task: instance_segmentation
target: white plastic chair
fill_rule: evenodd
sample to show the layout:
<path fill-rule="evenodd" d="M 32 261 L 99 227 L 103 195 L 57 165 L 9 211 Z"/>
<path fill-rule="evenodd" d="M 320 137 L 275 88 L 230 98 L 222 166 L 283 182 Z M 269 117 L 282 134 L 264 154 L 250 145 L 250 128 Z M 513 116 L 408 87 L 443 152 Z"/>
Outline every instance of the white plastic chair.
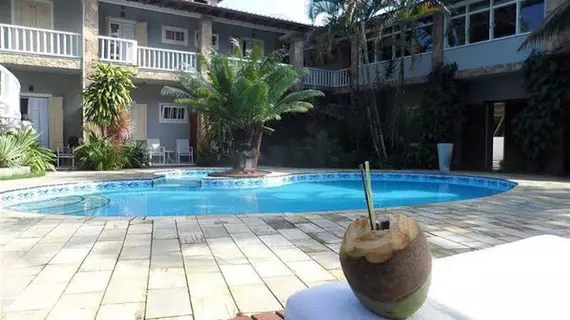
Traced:
<path fill-rule="evenodd" d="M 191 147 L 188 139 L 176 139 L 176 149 L 177 163 L 181 163 L 181 157 L 188 157 L 189 159 L 189 163 L 194 163 L 193 152 L 193 147 Z"/>
<path fill-rule="evenodd" d="M 160 139 L 147 139 L 146 148 L 149 156 L 151 164 L 154 157 L 159 157 L 161 162 L 159 163 L 165 163 L 166 157 L 165 152 L 165 148 L 161 146 L 160 141 Z"/>
<path fill-rule="evenodd" d="M 57 167 L 61 166 L 61 164 L 62 160 L 67 159 L 71 159 L 71 164 L 73 169 L 74 165 L 74 149 L 71 147 L 65 147 L 63 148 L 57 148 L 56 153 L 56 165 Z"/>

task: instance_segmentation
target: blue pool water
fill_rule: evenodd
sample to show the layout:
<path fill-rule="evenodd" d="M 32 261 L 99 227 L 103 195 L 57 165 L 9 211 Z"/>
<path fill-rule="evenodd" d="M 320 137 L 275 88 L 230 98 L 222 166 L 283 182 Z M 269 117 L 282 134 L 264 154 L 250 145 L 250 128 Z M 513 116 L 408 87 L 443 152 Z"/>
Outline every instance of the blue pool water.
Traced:
<path fill-rule="evenodd" d="M 251 189 L 202 190 L 196 180 L 172 179 L 147 188 L 132 190 L 127 189 L 107 192 L 91 193 L 47 198 L 42 200 L 12 205 L 7 208 L 18 211 L 40 213 L 97 216 L 160 216 L 221 214 L 303 212 L 362 209 L 366 208 L 361 181 L 300 182 L 282 186 Z M 373 181 L 373 191 L 374 203 L 377 208 L 451 201 L 487 196 L 502 192 L 500 190 L 477 186 L 452 184 L 441 181 L 435 182 L 407 181 L 378 181 Z"/>

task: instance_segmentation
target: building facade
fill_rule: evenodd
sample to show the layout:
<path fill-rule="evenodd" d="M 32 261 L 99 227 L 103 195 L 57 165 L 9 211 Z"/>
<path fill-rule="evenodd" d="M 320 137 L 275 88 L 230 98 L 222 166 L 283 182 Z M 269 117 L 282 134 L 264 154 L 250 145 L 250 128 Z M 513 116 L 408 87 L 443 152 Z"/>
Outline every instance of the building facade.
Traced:
<path fill-rule="evenodd" d="M 310 46 L 306 40 L 312 26 L 219 7 L 216 0 L 129 0 L 0 0 L 0 63 L 10 70 L 21 82 L 21 113 L 29 113 L 41 131 L 59 136 L 42 138 L 52 147 L 62 146 L 72 137 L 82 135 L 82 119 L 80 91 L 89 80 L 89 74 L 97 61 L 126 65 L 136 73 L 135 83 L 137 87 L 133 92 L 132 118 L 135 125 L 134 140 L 159 138 L 164 147 L 172 149 L 177 138 L 189 138 L 195 146 L 199 138 L 199 117 L 186 107 L 174 105 L 171 99 L 160 95 L 161 86 L 175 83 L 179 71 L 200 72 L 197 62 L 197 54 L 213 48 L 222 52 L 232 51 L 231 37 L 237 39 L 245 49 L 260 44 L 267 53 L 284 46 L 290 50 L 289 63 L 297 67 L 307 66 L 308 74 L 304 80 L 305 86 L 325 90 L 332 94 L 346 93 L 352 84 L 367 85 L 366 81 L 377 82 L 378 76 L 388 63 L 402 55 L 391 45 L 370 46 L 370 64 L 358 66 L 356 61 L 350 61 L 350 43 L 340 43 L 331 61 L 315 65 L 308 56 Z M 463 102 L 475 109 L 473 117 L 482 117 L 481 123 L 475 123 L 473 127 L 488 126 L 488 117 L 505 117 L 509 110 L 515 110 L 526 95 L 522 86 L 521 66 L 534 48 L 518 49 L 532 30 L 563 0 L 469 0 L 457 2 L 451 6 L 451 14 L 448 18 L 428 17 L 420 20 L 420 49 L 413 57 L 404 51 L 405 80 L 412 84 L 406 96 L 410 103 L 418 103 L 422 89 L 433 66 L 440 62 L 457 64 L 459 77 L 470 87 Z M 493 150 L 486 146 L 478 165 L 488 167 L 493 161 Z M 401 32 L 390 28 L 384 37 L 399 37 Z M 487 144 L 495 137 L 483 136 Z M 549 44 L 540 44 L 539 49 Z"/>
<path fill-rule="evenodd" d="M 52 148 L 63 147 L 70 138 L 82 136 L 82 117 L 80 93 L 95 65 L 99 61 L 127 66 L 135 72 L 135 89 L 132 93 L 131 115 L 134 125 L 133 140 L 160 139 L 163 147 L 173 150 L 176 139 L 189 138 L 194 145 L 198 139 L 198 117 L 187 107 L 173 104 L 171 98 L 160 95 L 163 85 L 175 84 L 180 70 L 193 73 L 200 72 L 196 55 L 211 48 L 228 53 L 233 50 L 231 39 L 237 39 L 245 50 L 259 44 L 267 53 L 284 46 L 299 47 L 300 37 L 292 37 L 305 34 L 311 26 L 223 8 L 212 1 L 171 1 L 164 7 L 160 1 L 85 0 L 1 0 L 0 5 L 0 63 L 16 76 L 21 86 L 21 113 L 29 116 L 42 134 L 42 143 Z M 291 62 L 299 61 L 294 55 L 303 55 L 302 51 L 291 50 Z"/>

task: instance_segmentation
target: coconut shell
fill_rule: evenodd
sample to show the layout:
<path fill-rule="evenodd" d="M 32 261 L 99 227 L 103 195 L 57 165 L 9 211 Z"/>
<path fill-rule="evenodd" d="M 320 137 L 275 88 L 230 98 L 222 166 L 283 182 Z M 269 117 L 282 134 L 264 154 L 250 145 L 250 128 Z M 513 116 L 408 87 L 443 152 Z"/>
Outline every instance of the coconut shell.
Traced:
<path fill-rule="evenodd" d="M 365 217 L 360 217 L 349 226 L 344 236 L 340 251 L 340 260 L 344 274 L 352 290 L 364 305 L 379 315 L 391 319 L 403 319 L 415 313 L 425 301 L 429 287 L 431 274 L 431 254 L 424 234 L 415 220 L 399 214 L 386 213 L 377 215 L 378 224 L 389 226 L 384 230 L 371 230 L 369 219 Z"/>

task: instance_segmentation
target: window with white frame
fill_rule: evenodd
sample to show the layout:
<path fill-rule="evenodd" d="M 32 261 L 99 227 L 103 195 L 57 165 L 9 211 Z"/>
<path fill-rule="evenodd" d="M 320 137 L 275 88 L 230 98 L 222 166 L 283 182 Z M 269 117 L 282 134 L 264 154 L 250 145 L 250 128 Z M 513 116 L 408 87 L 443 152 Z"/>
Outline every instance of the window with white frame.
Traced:
<path fill-rule="evenodd" d="M 179 123 L 181 124 L 188 123 L 188 111 L 186 107 L 174 104 L 162 103 L 159 108 L 160 116 L 159 114 L 160 123 Z"/>
<path fill-rule="evenodd" d="M 169 26 L 162 26 L 162 43 L 168 44 L 172 44 L 186 46 L 188 45 L 188 31 L 187 29 Z"/>
<path fill-rule="evenodd" d="M 451 10 L 451 19 L 447 22 L 446 43 L 446 47 L 452 47 L 515 35 L 533 31 L 544 20 L 544 0 L 473 0 L 454 5 Z"/>
<path fill-rule="evenodd" d="M 211 44 L 212 48 L 216 49 L 217 51 L 219 48 L 219 35 L 215 33 L 213 33 L 212 36 Z M 195 34 L 195 45 L 198 49 L 199 48 L 201 47 L 200 42 L 200 35 L 201 35 L 200 31 L 196 31 Z"/>
<path fill-rule="evenodd" d="M 252 49 L 258 45 L 261 49 L 263 53 L 264 49 L 264 43 L 262 40 L 245 38 L 240 39 L 236 37 L 231 37 L 234 39 L 239 39 L 238 41 L 241 46 L 242 52 L 244 56 L 245 56 L 250 53 Z"/>

